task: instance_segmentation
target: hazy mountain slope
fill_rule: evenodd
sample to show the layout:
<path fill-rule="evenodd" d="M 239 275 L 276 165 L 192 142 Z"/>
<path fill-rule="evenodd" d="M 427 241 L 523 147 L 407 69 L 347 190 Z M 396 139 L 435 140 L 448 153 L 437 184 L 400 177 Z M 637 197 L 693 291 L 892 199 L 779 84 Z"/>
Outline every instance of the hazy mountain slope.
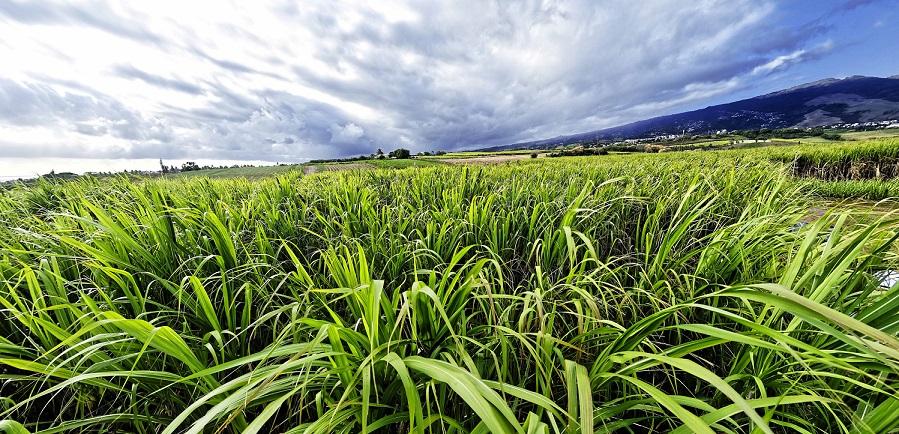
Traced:
<path fill-rule="evenodd" d="M 723 129 L 734 130 L 769 128 L 810 127 L 849 122 L 862 122 L 899 119 L 899 75 L 887 78 L 855 76 L 842 79 L 825 79 L 756 97 L 682 113 L 657 117 L 611 128 L 550 139 L 491 148 L 504 149 L 520 147 L 533 148 L 581 141 L 585 139 L 613 139 L 675 134 L 683 132 L 704 133 Z"/>

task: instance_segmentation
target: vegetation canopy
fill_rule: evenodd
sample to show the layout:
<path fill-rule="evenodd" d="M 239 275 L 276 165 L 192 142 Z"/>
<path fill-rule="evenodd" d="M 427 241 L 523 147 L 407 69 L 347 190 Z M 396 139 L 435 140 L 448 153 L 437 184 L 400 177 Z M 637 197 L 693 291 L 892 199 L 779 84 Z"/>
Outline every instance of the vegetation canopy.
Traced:
<path fill-rule="evenodd" d="M 899 287 L 888 278 L 899 268 L 896 245 L 899 226 L 893 212 L 864 217 L 854 210 L 809 218 L 809 210 L 828 181 L 792 178 L 794 160 L 810 148 L 795 147 L 773 156 L 758 150 L 525 159 L 496 166 L 443 166 L 288 173 L 256 180 L 195 178 L 46 180 L 0 192 L 0 433 L 262 433 L 603 433 L 656 432 L 697 433 L 885 433 L 899 430 Z"/>

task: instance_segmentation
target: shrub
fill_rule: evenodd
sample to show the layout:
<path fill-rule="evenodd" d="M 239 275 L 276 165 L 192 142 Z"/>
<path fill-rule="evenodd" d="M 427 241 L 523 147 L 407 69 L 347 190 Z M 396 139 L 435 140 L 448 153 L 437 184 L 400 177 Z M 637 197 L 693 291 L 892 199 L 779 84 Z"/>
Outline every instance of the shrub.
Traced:
<path fill-rule="evenodd" d="M 389 155 L 390 158 L 401 159 L 406 159 L 410 158 L 411 154 L 409 150 L 402 148 L 400 148 L 390 152 Z"/>

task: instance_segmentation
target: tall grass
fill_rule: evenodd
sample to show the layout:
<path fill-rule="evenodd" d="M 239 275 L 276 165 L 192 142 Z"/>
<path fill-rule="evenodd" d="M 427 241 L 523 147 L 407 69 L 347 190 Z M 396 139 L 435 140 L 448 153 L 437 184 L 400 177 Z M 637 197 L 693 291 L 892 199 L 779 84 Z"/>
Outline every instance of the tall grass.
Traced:
<path fill-rule="evenodd" d="M 797 176 L 816 178 L 828 181 L 882 179 L 889 179 L 899 177 L 899 140 L 893 139 L 871 141 L 859 144 L 855 143 L 831 146 L 804 146 L 782 149 L 774 155 L 775 159 L 791 163 L 793 174 Z"/>
<path fill-rule="evenodd" d="M 5 192 L 0 198 L 0 415 L 0 432 L 257 433 L 413 432 L 417 433 L 758 432 L 809 432 L 881 433 L 899 428 L 899 287 L 882 288 L 879 273 L 897 268 L 896 221 L 889 213 L 873 224 L 855 225 L 844 215 L 829 215 L 803 226 L 808 197 L 779 164 L 716 154 L 677 158 L 660 156 L 538 161 L 495 167 L 439 167 L 284 175 L 273 179 L 46 182 Z"/>
<path fill-rule="evenodd" d="M 899 198 L 899 178 L 887 179 L 889 180 L 875 179 L 828 181 L 820 180 L 816 179 L 804 180 L 806 190 L 821 196 L 831 198 L 857 198 L 873 200 L 878 200 L 892 198 L 892 199 Z"/>

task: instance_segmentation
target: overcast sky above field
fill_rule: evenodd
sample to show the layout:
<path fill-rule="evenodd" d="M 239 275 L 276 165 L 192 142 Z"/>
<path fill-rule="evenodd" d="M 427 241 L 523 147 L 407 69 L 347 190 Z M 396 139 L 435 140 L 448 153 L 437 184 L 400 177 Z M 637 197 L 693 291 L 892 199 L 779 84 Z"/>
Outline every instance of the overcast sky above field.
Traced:
<path fill-rule="evenodd" d="M 499 2 L 475 1 L 419 2 L 238 2 L 208 1 L 61 2 L 0 0 L 0 159 L 27 158 L 195 158 L 288 161 L 369 153 L 377 148 L 448 149 L 509 143 L 591 130 L 749 96 L 830 76 L 899 74 L 899 0 L 865 1 L 667 1 Z"/>

